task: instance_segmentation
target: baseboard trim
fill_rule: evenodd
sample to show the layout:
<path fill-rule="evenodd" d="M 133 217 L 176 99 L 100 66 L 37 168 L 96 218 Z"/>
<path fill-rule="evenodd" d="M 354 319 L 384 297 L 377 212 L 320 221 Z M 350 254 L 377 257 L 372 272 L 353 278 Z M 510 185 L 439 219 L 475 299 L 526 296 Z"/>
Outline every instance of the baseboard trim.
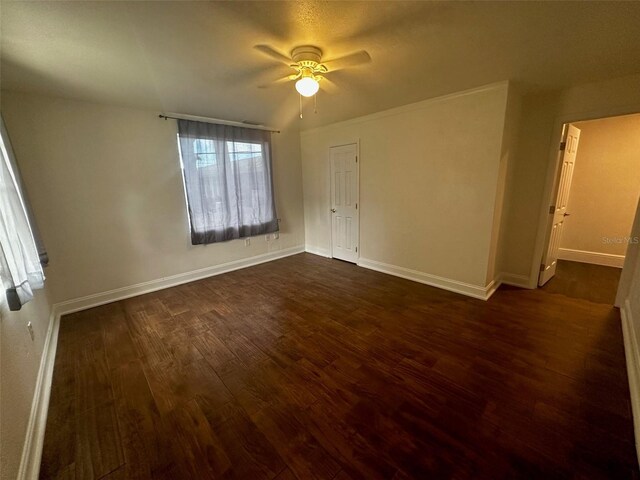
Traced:
<path fill-rule="evenodd" d="M 289 248 L 209 267 L 136 284 L 96 294 L 90 295 L 54 304 L 60 315 L 68 314 L 144 294 L 199 280 L 205 278 L 245 268 L 272 261 L 289 256 L 305 252 L 303 245 Z"/>
<path fill-rule="evenodd" d="M 558 259 L 606 266 L 622 268 L 624 263 L 625 255 L 620 255 L 608 254 L 596 252 L 586 251 L 571 249 L 559 248 Z"/>
<path fill-rule="evenodd" d="M 362 267 L 425 284 L 482 300 L 488 300 L 490 296 L 494 293 L 499 286 L 499 282 L 493 281 L 484 287 L 467 283 L 414 270 L 389 264 L 368 259 L 360 258 L 357 264 Z"/>
<path fill-rule="evenodd" d="M 56 353 L 60 319 L 60 314 L 54 305 L 51 310 L 49 326 L 47 331 L 32 403 L 22 455 L 17 478 L 19 480 L 38 480 L 44 439 L 55 359 Z"/>
<path fill-rule="evenodd" d="M 640 438 L 640 350 L 637 343 L 637 338 L 629 300 L 627 299 L 620 310 L 621 316 L 625 355 L 629 385 L 631 400 L 635 439 L 636 452 L 639 463 L 640 461 L 640 446 L 639 442 Z"/>
<path fill-rule="evenodd" d="M 485 298 L 482 299 L 485 300 L 489 300 L 493 294 L 497 291 L 501 284 L 500 278 L 496 278 L 488 284 L 485 288 Z"/>
<path fill-rule="evenodd" d="M 305 252 L 320 256 L 322 256 L 328 258 L 332 258 L 330 250 L 322 247 L 313 246 L 309 245 L 305 245 Z"/>

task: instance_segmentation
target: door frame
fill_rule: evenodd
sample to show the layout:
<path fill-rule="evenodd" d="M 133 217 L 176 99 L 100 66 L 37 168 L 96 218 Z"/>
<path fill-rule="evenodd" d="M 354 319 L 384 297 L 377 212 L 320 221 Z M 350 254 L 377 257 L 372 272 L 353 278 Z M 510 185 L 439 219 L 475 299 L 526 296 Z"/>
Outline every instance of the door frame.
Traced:
<path fill-rule="evenodd" d="M 579 122 L 640 113 L 640 109 L 638 105 L 623 107 L 603 108 L 581 113 L 569 113 L 554 117 L 552 136 L 549 147 L 545 183 L 540 210 L 534 253 L 531 266 L 528 287 L 532 289 L 538 288 L 539 269 L 543 259 L 545 249 L 548 245 L 547 228 L 549 213 L 549 206 L 553 204 L 559 171 L 558 152 L 562 138 L 564 125 Z"/>
<path fill-rule="evenodd" d="M 332 202 L 331 161 L 331 148 L 346 146 L 356 144 L 356 154 L 357 158 L 356 165 L 356 195 L 358 226 L 357 233 L 358 237 L 357 248 L 357 256 L 356 265 L 358 264 L 361 255 L 361 251 L 360 247 L 361 243 L 360 213 L 362 205 L 360 201 L 360 165 L 361 161 L 360 148 L 360 139 L 359 137 L 353 140 L 329 145 L 327 152 L 328 173 L 327 178 L 327 183 L 329 196 L 329 200 L 327 208 L 327 213 L 329 222 L 330 242 L 328 256 L 329 258 L 333 258 L 333 221 L 331 209 Z"/>

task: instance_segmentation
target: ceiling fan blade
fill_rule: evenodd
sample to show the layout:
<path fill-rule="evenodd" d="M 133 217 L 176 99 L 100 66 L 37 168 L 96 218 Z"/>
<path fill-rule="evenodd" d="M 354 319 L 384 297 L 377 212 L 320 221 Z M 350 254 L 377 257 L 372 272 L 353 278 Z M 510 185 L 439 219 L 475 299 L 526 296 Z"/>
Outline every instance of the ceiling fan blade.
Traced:
<path fill-rule="evenodd" d="M 263 89 L 272 87 L 277 85 L 282 84 L 289 82 L 293 82 L 292 81 L 291 75 L 287 75 L 287 76 L 280 78 L 265 84 L 260 85 L 257 87 Z"/>
<path fill-rule="evenodd" d="M 271 65 L 265 66 L 253 66 L 245 68 L 240 68 L 233 71 L 226 72 L 220 75 L 224 80 L 231 83 L 242 84 L 248 83 L 253 85 L 271 82 L 272 78 L 277 78 L 291 71 L 289 67 L 279 63 L 272 63 Z"/>
<path fill-rule="evenodd" d="M 279 62 L 289 65 L 293 63 L 293 60 L 289 57 L 279 52 L 272 47 L 268 45 L 264 45 L 255 45 L 254 48 L 262 53 L 267 56 Z"/>
<path fill-rule="evenodd" d="M 337 92 L 338 88 L 338 86 L 331 80 L 325 76 L 324 75 L 322 79 L 320 82 L 320 89 L 325 92 L 329 94 L 333 94 Z"/>
<path fill-rule="evenodd" d="M 331 72 L 347 68 L 364 64 L 371 62 L 371 57 L 368 52 L 364 50 L 357 52 L 324 62 L 321 63 L 326 66 L 328 71 Z"/>

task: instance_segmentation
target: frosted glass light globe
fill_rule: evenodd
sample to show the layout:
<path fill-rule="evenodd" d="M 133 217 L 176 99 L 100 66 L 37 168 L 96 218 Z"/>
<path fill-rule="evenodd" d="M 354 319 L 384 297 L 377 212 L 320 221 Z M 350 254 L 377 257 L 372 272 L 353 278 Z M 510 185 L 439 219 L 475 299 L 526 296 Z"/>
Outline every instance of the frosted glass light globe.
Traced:
<path fill-rule="evenodd" d="M 296 90 L 303 96 L 310 97 L 316 94 L 319 89 L 319 83 L 314 79 L 310 77 L 305 77 L 298 80 L 295 85 Z"/>

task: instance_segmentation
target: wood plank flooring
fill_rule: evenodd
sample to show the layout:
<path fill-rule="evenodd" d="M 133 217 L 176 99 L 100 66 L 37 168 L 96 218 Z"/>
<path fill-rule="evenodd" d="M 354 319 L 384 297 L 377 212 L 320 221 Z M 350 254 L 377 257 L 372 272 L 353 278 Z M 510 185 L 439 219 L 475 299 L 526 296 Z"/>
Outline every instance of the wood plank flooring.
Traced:
<path fill-rule="evenodd" d="M 502 287 L 488 303 L 310 254 L 303 254 L 69 315 L 62 318 L 40 478 L 149 479 L 505 479 L 520 478 L 563 479 L 638 478 L 619 312 L 611 306 L 540 289 L 532 291 Z"/>
<path fill-rule="evenodd" d="M 588 300 L 592 302 L 612 305 L 615 301 L 619 281 L 622 269 L 578 262 L 559 260 L 555 276 L 542 288 L 549 293 L 560 293 L 569 297 Z"/>

